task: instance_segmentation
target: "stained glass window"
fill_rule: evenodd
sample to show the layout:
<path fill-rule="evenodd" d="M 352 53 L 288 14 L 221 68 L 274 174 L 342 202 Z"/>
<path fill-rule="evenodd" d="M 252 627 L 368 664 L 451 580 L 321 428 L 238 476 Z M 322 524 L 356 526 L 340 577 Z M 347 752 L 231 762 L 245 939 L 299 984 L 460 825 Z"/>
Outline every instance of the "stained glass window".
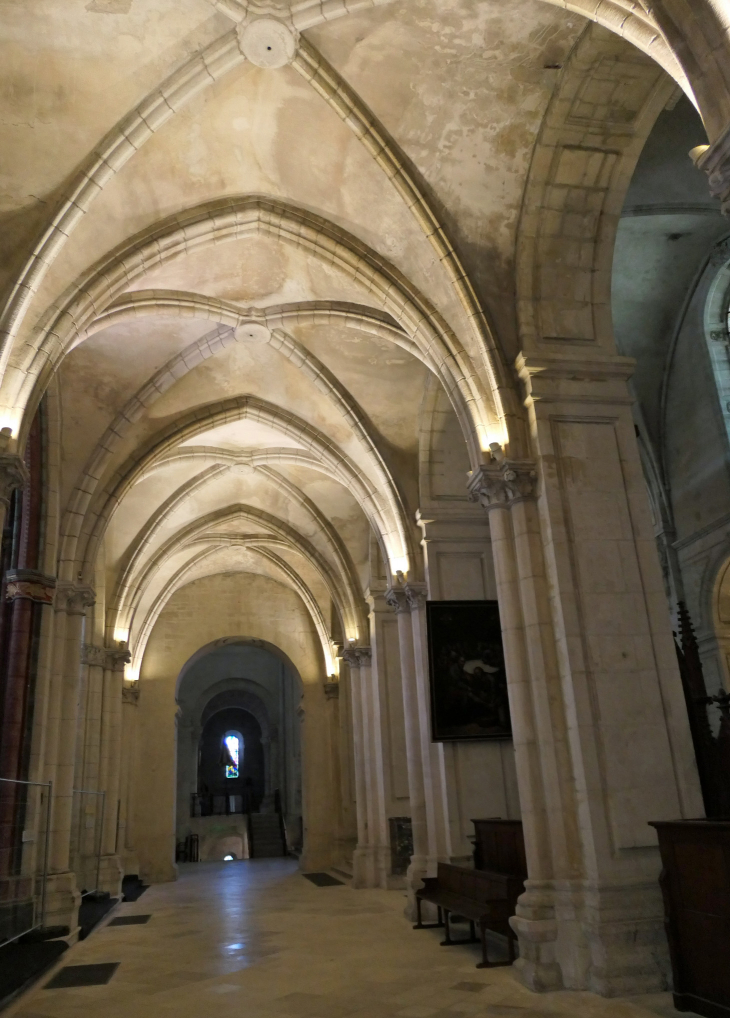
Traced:
<path fill-rule="evenodd" d="M 225 774 L 226 778 L 238 778 L 241 761 L 242 747 L 242 738 L 236 733 L 230 732 L 224 738 L 224 744 L 227 751 L 225 769 Z"/>

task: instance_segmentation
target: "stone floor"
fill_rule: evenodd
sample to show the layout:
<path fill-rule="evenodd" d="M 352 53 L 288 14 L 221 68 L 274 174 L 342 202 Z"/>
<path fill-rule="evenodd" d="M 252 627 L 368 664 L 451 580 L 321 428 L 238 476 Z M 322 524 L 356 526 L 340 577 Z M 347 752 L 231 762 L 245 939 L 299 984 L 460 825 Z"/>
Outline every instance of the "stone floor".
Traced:
<path fill-rule="evenodd" d="M 289 860 L 254 860 L 242 862 L 200 864 L 183 867 L 179 882 L 153 886 L 137 902 L 120 905 L 110 916 L 152 914 L 146 925 L 103 926 L 65 954 L 61 966 L 120 962 L 107 985 L 47 990 L 41 985 L 13 1005 L 6 1014 L 23 1018 L 123 1018 L 206 1017 L 222 1007 L 220 1014 L 250 1018 L 474 1018 L 494 1016 L 521 1018 L 643 1018 L 676 1015 L 668 994 L 625 1000 L 607 1000 L 585 993 L 532 994 L 520 986 L 508 968 L 477 971 L 475 947 L 441 948 L 439 931 L 413 931 L 403 916 L 402 892 L 352 890 L 349 886 L 317 887 L 302 877 Z"/>

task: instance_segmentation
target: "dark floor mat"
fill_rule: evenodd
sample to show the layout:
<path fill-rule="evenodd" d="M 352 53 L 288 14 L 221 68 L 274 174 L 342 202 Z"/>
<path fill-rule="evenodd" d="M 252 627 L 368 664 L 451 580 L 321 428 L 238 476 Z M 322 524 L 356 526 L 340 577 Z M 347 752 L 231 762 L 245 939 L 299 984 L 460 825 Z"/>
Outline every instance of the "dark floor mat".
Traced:
<path fill-rule="evenodd" d="M 101 900 L 88 896 L 83 899 L 79 911 L 79 939 L 82 940 L 86 938 L 109 911 L 118 903 L 118 899 L 109 897 Z"/>
<path fill-rule="evenodd" d="M 301 874 L 318 887 L 333 886 L 344 886 L 343 882 L 331 876 L 330 874 L 322 872 L 317 872 L 313 873 Z"/>
<path fill-rule="evenodd" d="M 60 957 L 68 949 L 68 944 L 61 939 L 20 944 L 16 943 L 6 945 L 0 949 L 0 1010 L 7 1006 L 21 991 L 29 987 L 45 973 Z"/>
<path fill-rule="evenodd" d="M 151 919 L 151 915 L 136 915 L 120 916 L 113 919 L 109 922 L 108 926 L 121 926 L 146 924 Z"/>
<path fill-rule="evenodd" d="M 128 875 L 123 878 L 122 885 L 122 900 L 126 902 L 134 902 L 147 890 L 149 885 L 144 884 L 137 875 Z"/>
<path fill-rule="evenodd" d="M 109 963 L 69 966 L 62 968 L 44 988 L 51 989 L 103 985 L 107 984 L 114 974 L 120 963 Z"/>

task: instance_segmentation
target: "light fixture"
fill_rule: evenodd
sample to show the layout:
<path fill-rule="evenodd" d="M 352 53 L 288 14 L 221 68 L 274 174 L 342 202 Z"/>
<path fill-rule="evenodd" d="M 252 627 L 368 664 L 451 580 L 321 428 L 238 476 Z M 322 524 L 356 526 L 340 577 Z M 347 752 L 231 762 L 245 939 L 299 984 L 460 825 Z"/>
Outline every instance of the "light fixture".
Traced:
<path fill-rule="evenodd" d="M 223 861 L 234 861 L 234 858 L 231 854 L 224 856 Z"/>
<path fill-rule="evenodd" d="M 407 575 L 409 568 L 409 560 L 407 556 L 402 556 L 398 557 L 392 557 L 390 561 L 392 575 L 396 576 L 399 572 Z"/>

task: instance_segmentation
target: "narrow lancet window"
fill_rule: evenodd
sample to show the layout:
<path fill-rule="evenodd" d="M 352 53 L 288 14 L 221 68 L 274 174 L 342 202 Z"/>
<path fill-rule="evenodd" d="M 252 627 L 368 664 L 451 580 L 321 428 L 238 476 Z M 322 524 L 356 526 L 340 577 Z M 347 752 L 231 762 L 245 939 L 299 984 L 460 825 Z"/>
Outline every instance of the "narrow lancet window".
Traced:
<path fill-rule="evenodd" d="M 224 746 L 225 774 L 226 778 L 238 778 L 242 762 L 243 742 L 242 738 L 239 733 L 230 732 L 225 735 L 223 742 Z"/>

